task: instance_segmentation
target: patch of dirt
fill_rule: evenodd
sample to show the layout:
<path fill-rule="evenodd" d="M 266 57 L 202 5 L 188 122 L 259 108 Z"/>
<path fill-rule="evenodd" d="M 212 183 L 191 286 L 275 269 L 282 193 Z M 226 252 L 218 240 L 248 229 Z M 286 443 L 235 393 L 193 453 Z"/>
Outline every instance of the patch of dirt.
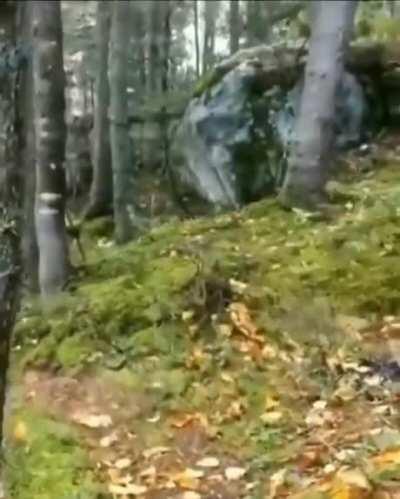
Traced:
<path fill-rule="evenodd" d="M 129 497 L 129 486 L 134 484 L 144 489 L 140 497 L 148 499 L 183 499 L 187 498 L 232 499 L 239 497 L 245 492 L 246 484 L 244 480 L 228 478 L 224 475 L 225 470 L 231 468 L 242 469 L 237 461 L 224 455 L 213 457 L 212 466 L 202 466 L 201 462 L 215 446 L 201 423 L 194 418 L 181 428 L 172 428 L 166 437 L 169 446 L 159 446 L 147 447 L 146 436 L 140 430 L 141 421 L 148 424 L 152 421 L 153 405 L 150 399 L 123 386 L 96 378 L 89 374 L 76 377 L 58 376 L 46 371 L 29 370 L 24 375 L 23 397 L 26 405 L 44 412 L 49 416 L 76 426 L 82 439 L 82 446 L 86 448 L 100 480 L 107 486 L 122 491 L 125 486 Z M 153 425 L 162 434 L 165 430 L 159 422 L 154 420 Z"/>

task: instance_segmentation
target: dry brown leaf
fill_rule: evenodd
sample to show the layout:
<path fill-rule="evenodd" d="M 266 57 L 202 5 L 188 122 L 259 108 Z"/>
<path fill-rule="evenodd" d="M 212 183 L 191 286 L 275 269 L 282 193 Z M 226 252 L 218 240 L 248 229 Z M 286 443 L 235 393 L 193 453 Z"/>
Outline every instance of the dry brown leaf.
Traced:
<path fill-rule="evenodd" d="M 110 479 L 112 484 L 121 485 L 125 485 L 131 483 L 133 479 L 131 475 L 123 475 L 122 477 L 120 470 L 113 468 L 107 469 L 107 473 Z"/>
<path fill-rule="evenodd" d="M 110 447 L 110 446 L 118 440 L 117 436 L 118 435 L 114 432 L 109 435 L 105 436 L 100 439 L 100 446 L 104 448 Z"/>
<path fill-rule="evenodd" d="M 246 473 L 248 471 L 244 468 L 238 467 L 229 467 L 225 469 L 225 476 L 227 480 L 231 481 L 238 480 L 243 477 Z"/>
<path fill-rule="evenodd" d="M 115 468 L 119 469 L 120 470 L 128 468 L 132 463 L 131 459 L 127 458 L 120 458 L 122 459 L 118 459 L 114 464 Z"/>
<path fill-rule="evenodd" d="M 123 485 L 109 484 L 108 489 L 110 493 L 119 496 L 130 496 L 128 495 L 138 496 L 143 494 L 147 492 L 148 488 L 146 486 L 134 484 L 129 484 Z"/>
<path fill-rule="evenodd" d="M 225 412 L 224 417 L 226 419 L 240 419 L 245 413 L 247 409 L 246 404 L 244 400 L 233 400 Z"/>
<path fill-rule="evenodd" d="M 220 461 L 215 457 L 206 457 L 196 462 L 196 466 L 207 468 L 214 468 L 219 466 L 220 465 Z"/>
<path fill-rule="evenodd" d="M 183 428 L 195 422 L 199 422 L 203 427 L 207 428 L 208 426 L 208 421 L 207 416 L 204 415 L 200 413 L 194 413 L 192 414 L 184 414 L 178 417 L 176 417 L 171 421 L 171 425 L 176 428 Z"/>
<path fill-rule="evenodd" d="M 165 454 L 166 453 L 171 451 L 171 448 L 167 447 L 159 446 L 157 446 L 144 450 L 142 454 L 145 459 L 148 459 L 157 455 Z"/>
<path fill-rule="evenodd" d="M 365 474 L 360 469 L 342 469 L 338 471 L 333 480 L 320 487 L 320 491 L 325 491 L 331 499 L 368 499 L 372 493 L 372 488 Z"/>
<path fill-rule="evenodd" d="M 274 473 L 270 478 L 269 490 L 269 494 L 268 499 L 274 499 L 277 495 L 279 493 L 279 489 L 284 485 L 288 469 L 283 468 Z"/>
<path fill-rule="evenodd" d="M 265 340 L 264 336 L 258 334 L 258 327 L 254 323 L 251 318 L 250 313 L 247 307 L 244 303 L 238 302 L 233 302 L 229 307 L 230 318 L 232 322 L 238 331 L 248 338 L 259 343 L 264 344 Z"/>
<path fill-rule="evenodd" d="M 201 495 L 198 493 L 194 491 L 187 491 L 182 494 L 182 499 L 201 499 Z"/>
<path fill-rule="evenodd" d="M 204 478 L 204 472 L 200 470 L 196 470 L 191 468 L 187 468 L 181 472 L 175 474 L 170 477 L 176 484 L 185 489 L 197 490 L 200 485 L 200 478 Z"/>
<path fill-rule="evenodd" d="M 95 415 L 82 412 L 76 412 L 72 417 L 73 421 L 85 426 L 92 428 L 106 428 L 112 425 L 112 418 L 108 415 L 104 414 L 100 415 Z"/>
<path fill-rule="evenodd" d="M 266 412 L 261 415 L 260 418 L 263 423 L 267 425 L 271 425 L 275 424 L 281 420 L 283 416 L 283 413 L 279 411 L 269 411 L 271 412 Z"/>

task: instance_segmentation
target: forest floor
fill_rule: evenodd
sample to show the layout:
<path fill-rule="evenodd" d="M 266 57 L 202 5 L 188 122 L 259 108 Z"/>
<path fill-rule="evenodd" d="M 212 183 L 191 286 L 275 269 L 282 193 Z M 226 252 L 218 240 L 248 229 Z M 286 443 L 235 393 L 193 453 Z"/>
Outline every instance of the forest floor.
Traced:
<path fill-rule="evenodd" d="M 34 302 L 25 305 L 15 331 L 6 428 L 7 435 L 5 464 L 9 498 L 23 499 L 89 499 L 138 497 L 148 499 L 324 498 L 347 499 L 400 497 L 400 280 L 400 138 L 384 139 L 367 154 L 350 154 L 343 163 L 342 173 L 330 186 L 332 207 L 322 215 L 282 210 L 273 199 L 256 203 L 239 212 L 185 221 L 171 220 L 124 248 L 114 247 L 107 238 L 108 221 L 93 222 L 86 230 L 89 259 L 70 292 L 45 312 Z"/>

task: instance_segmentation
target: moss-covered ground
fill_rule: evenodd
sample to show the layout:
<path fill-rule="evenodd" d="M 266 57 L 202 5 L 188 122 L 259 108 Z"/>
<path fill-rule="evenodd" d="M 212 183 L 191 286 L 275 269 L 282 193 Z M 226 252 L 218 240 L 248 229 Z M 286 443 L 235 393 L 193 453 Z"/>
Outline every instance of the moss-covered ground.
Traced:
<path fill-rule="evenodd" d="M 141 497 L 148 498 L 285 497 L 307 490 L 308 497 L 373 497 L 374 491 L 394 487 L 400 461 L 396 390 L 367 365 L 369 360 L 384 367 L 396 356 L 396 317 L 400 312 L 400 162 L 391 146 L 380 145 L 375 159 L 350 157 L 342 174 L 331 186 L 332 207 L 328 214 L 317 215 L 299 211 L 284 211 L 273 199 L 256 203 L 239 212 L 187 221 L 171 220 L 125 247 L 116 247 L 99 237 L 110 235 L 108 221 L 85 228 L 88 262 L 71 290 L 45 311 L 34 301 L 25 304 L 14 334 L 9 411 L 7 422 L 6 478 L 11 498 L 22 499 Z"/>

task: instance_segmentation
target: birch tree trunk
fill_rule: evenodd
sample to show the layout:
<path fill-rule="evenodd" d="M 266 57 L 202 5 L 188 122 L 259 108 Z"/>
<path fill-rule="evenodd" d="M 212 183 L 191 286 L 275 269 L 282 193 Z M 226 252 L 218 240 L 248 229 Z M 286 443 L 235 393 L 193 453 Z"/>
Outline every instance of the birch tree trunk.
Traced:
<path fill-rule="evenodd" d="M 135 233 L 137 226 L 137 211 L 135 205 L 135 168 L 131 160 L 132 156 L 129 135 L 127 85 L 127 49 L 129 42 L 130 19 L 129 14 L 129 1 L 123 0 L 115 0 L 112 5 L 112 19 L 110 40 L 109 63 L 110 109 L 110 128 L 112 159 L 113 177 L 115 238 L 117 243 L 123 243 L 129 240 Z"/>
<path fill-rule="evenodd" d="M 69 259 L 67 239 L 65 228 L 65 171 L 64 167 L 66 128 L 64 119 L 65 109 L 65 99 L 64 95 L 65 79 L 63 61 L 63 40 L 60 1 L 55 0 L 50 2 L 40 1 L 31 1 L 33 19 L 32 27 L 34 104 L 34 119 L 36 146 L 36 173 L 37 177 L 36 196 L 36 211 L 35 215 L 37 236 L 39 251 L 39 283 L 42 296 L 46 301 L 61 292 L 66 283 L 69 272 Z"/>
<path fill-rule="evenodd" d="M 194 0 L 193 4 L 194 10 L 194 33 L 195 47 L 196 61 L 195 59 L 196 67 L 196 77 L 199 78 L 200 76 L 200 51 L 199 30 L 199 21 L 198 4 L 198 0 Z"/>
<path fill-rule="evenodd" d="M 335 93 L 343 72 L 345 52 L 347 48 L 356 9 L 357 2 L 348 0 L 316 1 L 309 53 L 305 71 L 305 83 L 300 105 L 299 115 L 297 120 L 291 154 L 289 159 L 288 172 L 284 185 L 280 194 L 281 201 L 286 205 L 312 209 L 324 201 L 324 189 L 330 166 L 334 157 L 334 129 Z"/>
<path fill-rule="evenodd" d="M 94 113 L 94 125 L 92 143 L 92 152 L 93 176 L 90 193 L 90 201 L 85 214 L 85 218 L 92 218 L 112 213 L 113 190 L 110 137 L 110 128 L 108 115 L 108 111 L 110 103 L 110 96 L 108 76 L 108 63 L 111 17 L 111 3 L 108 1 L 99 1 L 97 5 L 96 36 L 96 41 L 98 56 L 98 62 L 96 80 L 96 101 Z"/>
<path fill-rule="evenodd" d="M 239 0 L 230 0 L 230 8 L 229 17 L 230 21 L 229 25 L 230 33 L 230 54 L 233 54 L 239 50 L 240 28 L 239 5 Z"/>

